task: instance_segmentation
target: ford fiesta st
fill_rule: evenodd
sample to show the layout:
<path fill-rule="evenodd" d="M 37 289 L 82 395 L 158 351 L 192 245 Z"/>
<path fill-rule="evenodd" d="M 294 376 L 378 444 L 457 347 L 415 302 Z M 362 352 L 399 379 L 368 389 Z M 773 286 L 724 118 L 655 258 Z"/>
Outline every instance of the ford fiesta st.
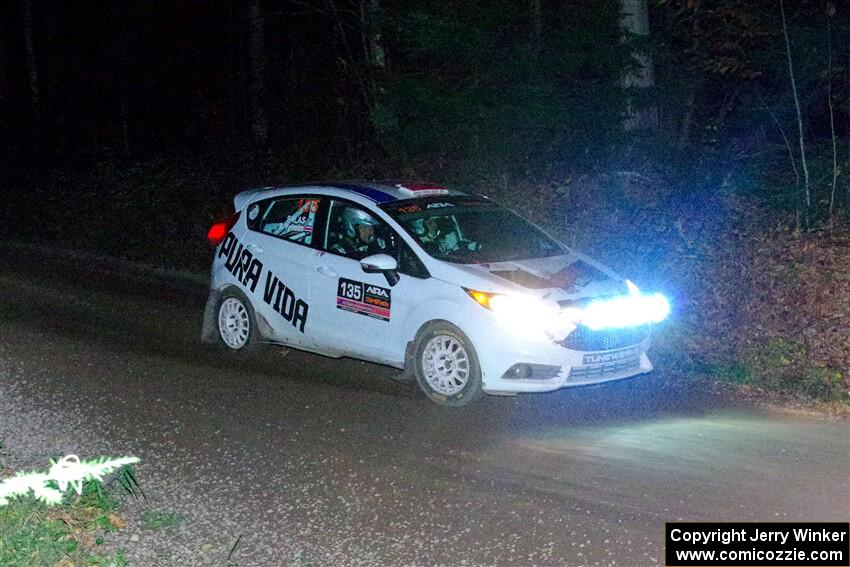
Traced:
<path fill-rule="evenodd" d="M 631 377 L 653 370 L 648 355 L 651 326 L 668 316 L 669 306 L 663 295 L 645 294 L 601 264 L 565 246 L 513 212 L 486 198 L 428 184 L 363 183 L 333 183 L 250 190 L 234 197 L 235 214 L 225 222 L 214 224 L 207 236 L 216 247 L 202 333 L 204 342 L 217 342 L 232 351 L 249 351 L 264 343 L 283 345 L 334 357 L 353 357 L 399 368 L 414 378 L 430 400 L 449 406 L 466 405 L 483 395 L 546 391 Z"/>

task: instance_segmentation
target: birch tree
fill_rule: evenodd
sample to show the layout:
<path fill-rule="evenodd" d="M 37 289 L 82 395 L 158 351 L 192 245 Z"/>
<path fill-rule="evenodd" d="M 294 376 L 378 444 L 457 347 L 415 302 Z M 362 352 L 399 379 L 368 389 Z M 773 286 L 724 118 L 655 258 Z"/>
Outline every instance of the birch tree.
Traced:
<path fill-rule="evenodd" d="M 531 26 L 531 32 L 530 39 L 531 51 L 534 58 L 538 59 L 542 51 L 543 45 L 543 20 L 541 0 L 530 0 L 529 7 Z"/>
<path fill-rule="evenodd" d="M 811 205 L 810 182 L 809 174 L 806 155 L 806 147 L 804 135 L 804 126 L 793 64 L 793 60 L 791 50 L 791 43 L 789 37 L 785 13 L 783 0 L 779 0 L 779 6 L 781 15 L 782 29 L 784 36 L 788 68 L 796 114 L 798 127 L 800 154 L 802 168 L 804 175 L 804 195 L 806 212 L 807 216 Z"/>
<path fill-rule="evenodd" d="M 384 15 L 380 0 L 359 0 L 360 28 L 366 65 L 365 74 L 365 91 L 364 96 L 369 111 L 370 121 L 377 135 L 378 141 L 387 153 L 392 153 L 393 140 L 398 134 L 398 115 L 396 109 L 386 95 L 384 87 L 389 71 L 383 35 L 383 25 Z"/>
<path fill-rule="evenodd" d="M 33 22 L 33 12 L 31 0 L 22 0 L 24 31 L 25 55 L 27 70 L 32 111 L 34 136 L 37 143 L 40 138 L 41 122 L 41 95 L 38 68 L 34 43 Z"/>
<path fill-rule="evenodd" d="M 268 138 L 268 122 L 265 109 L 266 95 L 266 87 L 265 76 L 267 64 L 267 55 L 265 43 L 265 17 L 261 0 L 249 0 L 249 55 L 251 70 L 250 99 L 252 136 L 254 144 L 259 147 L 265 146 Z"/>
<path fill-rule="evenodd" d="M 7 81 L 5 55 L 3 39 L 2 34 L 0 34 L 0 108 L 1 108 L 7 96 Z"/>
<path fill-rule="evenodd" d="M 627 39 L 639 38 L 648 38 L 650 32 L 647 0 L 622 0 L 621 9 L 621 27 Z M 639 51 L 633 55 L 637 66 L 627 72 L 623 78 L 623 85 L 627 90 L 639 93 L 655 86 L 655 78 L 652 60 L 648 54 Z M 657 125 L 656 108 L 649 107 L 636 108 L 633 101 L 629 101 L 624 127 L 628 130 L 643 129 L 655 129 Z"/>

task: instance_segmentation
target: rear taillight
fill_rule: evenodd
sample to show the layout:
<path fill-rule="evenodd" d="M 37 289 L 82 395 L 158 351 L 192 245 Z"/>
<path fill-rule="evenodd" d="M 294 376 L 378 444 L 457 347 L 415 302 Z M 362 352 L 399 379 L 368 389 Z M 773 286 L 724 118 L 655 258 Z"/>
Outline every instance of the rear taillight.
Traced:
<path fill-rule="evenodd" d="M 224 239 L 230 230 L 236 223 L 239 219 L 240 213 L 236 212 L 227 219 L 213 224 L 209 230 L 207 236 L 209 243 L 213 246 L 218 246 Z"/>

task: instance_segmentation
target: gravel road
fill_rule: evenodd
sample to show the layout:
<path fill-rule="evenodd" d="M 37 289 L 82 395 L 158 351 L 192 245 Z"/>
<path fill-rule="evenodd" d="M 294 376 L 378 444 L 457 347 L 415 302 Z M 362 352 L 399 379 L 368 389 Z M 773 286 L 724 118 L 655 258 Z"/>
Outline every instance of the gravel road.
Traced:
<path fill-rule="evenodd" d="M 447 410 L 431 404 L 413 387 L 391 380 L 392 370 L 352 360 L 338 361 L 276 348 L 250 358 L 233 359 L 197 344 L 205 291 L 202 283 L 80 258 L 0 245 L 0 437 L 7 447 L 0 458 L 8 468 L 44 468 L 49 455 L 72 452 L 84 456 L 133 454 L 143 459 L 137 470 L 148 500 L 145 504 L 127 503 L 128 528 L 109 537 L 109 546 L 124 549 L 132 566 L 224 565 L 232 544 L 242 536 L 231 561 L 240 567 L 286 565 L 662 565 L 664 521 L 683 520 L 850 520 L 850 424 L 844 420 L 789 415 L 731 402 L 694 386 L 666 380 L 662 370 L 646 378 L 537 396 L 491 397 L 466 410 Z M 176 527 L 148 530 L 140 517 L 148 509 L 175 512 L 181 519 Z"/>

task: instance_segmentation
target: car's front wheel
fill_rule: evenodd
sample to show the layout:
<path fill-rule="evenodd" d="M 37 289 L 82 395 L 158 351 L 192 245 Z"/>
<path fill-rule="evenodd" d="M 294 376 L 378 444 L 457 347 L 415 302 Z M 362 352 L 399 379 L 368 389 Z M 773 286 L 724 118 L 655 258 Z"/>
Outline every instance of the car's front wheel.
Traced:
<path fill-rule="evenodd" d="M 244 353 L 257 350 L 260 344 L 259 337 L 256 326 L 256 320 L 252 306 L 245 296 L 236 289 L 229 289 L 223 293 L 219 302 L 217 312 L 217 326 L 219 343 L 229 351 Z"/>
<path fill-rule="evenodd" d="M 415 374 L 419 385 L 429 399 L 441 405 L 458 407 L 468 405 L 483 395 L 481 371 L 476 352 L 468 338 L 456 327 L 448 322 L 438 321 L 427 325 L 418 333 L 414 346 L 414 354 Z"/>

